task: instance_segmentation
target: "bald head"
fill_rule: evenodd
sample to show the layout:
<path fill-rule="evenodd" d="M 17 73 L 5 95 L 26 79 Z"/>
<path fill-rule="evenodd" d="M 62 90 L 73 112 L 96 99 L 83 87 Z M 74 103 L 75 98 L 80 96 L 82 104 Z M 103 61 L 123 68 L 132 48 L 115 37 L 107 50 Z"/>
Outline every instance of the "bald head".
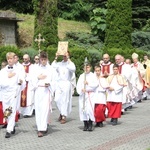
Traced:
<path fill-rule="evenodd" d="M 125 63 L 130 65 L 131 64 L 131 60 L 130 59 L 126 59 Z"/>
<path fill-rule="evenodd" d="M 116 64 L 120 64 L 122 61 L 122 56 L 118 54 L 115 56 L 115 60 Z"/>
<path fill-rule="evenodd" d="M 104 54 L 103 57 L 103 61 L 106 65 L 109 61 L 110 59 L 110 57 L 108 54 Z"/>
<path fill-rule="evenodd" d="M 30 61 L 30 56 L 28 54 L 24 54 L 23 56 L 23 60 L 25 64 L 28 64 Z"/>

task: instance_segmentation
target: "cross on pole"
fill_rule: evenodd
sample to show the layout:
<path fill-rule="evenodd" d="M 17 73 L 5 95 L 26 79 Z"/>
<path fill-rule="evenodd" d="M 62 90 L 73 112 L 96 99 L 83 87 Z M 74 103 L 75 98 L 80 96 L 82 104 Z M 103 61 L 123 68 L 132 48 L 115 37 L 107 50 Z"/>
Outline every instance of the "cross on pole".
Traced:
<path fill-rule="evenodd" d="M 39 37 L 35 39 L 35 42 L 38 42 L 38 47 L 39 51 L 38 49 L 39 53 L 39 55 L 41 51 L 40 48 L 41 42 L 44 42 L 46 40 L 43 38 L 41 38 L 41 34 L 39 32 L 38 36 Z"/>

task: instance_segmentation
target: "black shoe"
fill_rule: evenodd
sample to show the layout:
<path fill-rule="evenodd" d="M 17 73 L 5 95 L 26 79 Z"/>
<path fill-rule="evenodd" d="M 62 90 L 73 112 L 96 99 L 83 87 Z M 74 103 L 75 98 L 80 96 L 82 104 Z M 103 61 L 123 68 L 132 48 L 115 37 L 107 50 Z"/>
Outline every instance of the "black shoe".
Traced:
<path fill-rule="evenodd" d="M 11 130 L 11 134 L 15 134 L 15 126 L 12 132 Z"/>
<path fill-rule="evenodd" d="M 123 109 L 126 111 L 127 111 L 127 108 Z"/>
<path fill-rule="evenodd" d="M 113 118 L 111 118 L 110 122 L 112 123 L 113 122 Z"/>
<path fill-rule="evenodd" d="M 88 131 L 93 131 L 93 121 L 89 120 L 89 126 Z"/>
<path fill-rule="evenodd" d="M 132 106 L 129 106 L 128 109 L 132 109 Z"/>
<path fill-rule="evenodd" d="M 6 133 L 5 138 L 10 138 L 11 137 L 11 133 L 7 132 Z"/>
<path fill-rule="evenodd" d="M 88 129 L 88 121 L 84 121 L 84 126 L 83 131 L 87 131 Z"/>
<path fill-rule="evenodd" d="M 103 122 L 100 122 L 99 127 L 103 128 L 101 127 L 103 127 Z"/>
<path fill-rule="evenodd" d="M 121 112 L 121 115 L 124 115 L 124 112 Z"/>
<path fill-rule="evenodd" d="M 97 122 L 95 126 L 96 127 L 100 127 L 100 122 Z"/>
<path fill-rule="evenodd" d="M 31 116 L 26 115 L 22 117 L 26 118 L 29 118 Z"/>
<path fill-rule="evenodd" d="M 147 100 L 147 96 L 143 98 L 143 100 Z"/>
<path fill-rule="evenodd" d="M 35 115 L 35 110 L 34 108 L 32 115 Z"/>
<path fill-rule="evenodd" d="M 113 126 L 117 125 L 118 120 L 119 119 L 115 118 L 112 123 Z"/>
<path fill-rule="evenodd" d="M 6 124 L 1 127 L 3 128 L 7 128 L 7 124 Z"/>

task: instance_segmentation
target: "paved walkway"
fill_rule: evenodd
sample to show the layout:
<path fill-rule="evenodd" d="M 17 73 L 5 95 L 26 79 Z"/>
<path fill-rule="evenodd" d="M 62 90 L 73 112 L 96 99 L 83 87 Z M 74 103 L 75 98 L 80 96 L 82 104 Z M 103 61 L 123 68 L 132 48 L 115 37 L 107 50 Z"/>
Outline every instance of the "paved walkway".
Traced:
<path fill-rule="evenodd" d="M 54 106 L 48 135 L 42 138 L 38 138 L 37 136 L 35 124 L 35 117 L 28 118 L 24 118 L 20 119 L 19 123 L 17 123 L 16 131 L 15 135 L 8 139 L 5 138 L 5 129 L 0 128 L 0 150 L 147 150 L 150 146 L 150 100 L 146 100 L 141 103 L 134 105 L 133 109 L 129 110 L 119 119 L 119 123 L 116 127 L 109 124 L 110 119 L 107 119 L 105 123 L 103 128 L 95 128 L 93 132 L 82 132 L 83 127 L 83 123 L 79 121 L 78 106 L 78 97 L 73 97 L 73 109 L 71 114 L 68 119 L 68 123 L 61 125 L 57 120 L 59 114 L 54 103 Z"/>

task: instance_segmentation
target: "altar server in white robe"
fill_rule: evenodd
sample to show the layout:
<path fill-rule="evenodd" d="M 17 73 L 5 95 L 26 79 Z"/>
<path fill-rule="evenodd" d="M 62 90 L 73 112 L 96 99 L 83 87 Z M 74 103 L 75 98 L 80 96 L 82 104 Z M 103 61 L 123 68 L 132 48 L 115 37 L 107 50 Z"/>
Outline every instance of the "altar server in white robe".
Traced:
<path fill-rule="evenodd" d="M 12 112 L 8 118 L 7 121 L 7 126 L 6 130 L 7 130 L 5 137 L 6 138 L 10 138 L 12 133 L 13 135 L 15 132 L 15 117 L 17 109 L 17 96 L 19 95 L 20 91 L 24 89 L 25 87 L 25 83 L 24 78 L 20 72 L 19 72 L 17 67 L 16 67 L 14 59 L 15 55 L 13 52 L 9 52 L 6 54 L 6 58 L 8 62 L 8 64 L 5 68 L 1 70 L 0 75 L 0 83 L 2 95 L 3 110 L 4 112 L 7 108 L 12 107 Z"/>
<path fill-rule="evenodd" d="M 115 64 L 114 65 L 113 67 L 114 73 L 107 78 L 108 84 L 109 82 L 109 87 L 107 93 L 107 103 L 108 113 L 108 117 L 111 118 L 112 125 L 117 125 L 118 119 L 119 118 L 121 117 L 121 111 L 123 99 L 123 90 L 124 86 L 126 86 L 127 85 L 125 80 L 123 76 L 119 74 L 119 65 Z"/>
<path fill-rule="evenodd" d="M 101 67 L 99 66 L 95 66 L 95 72 L 98 84 L 98 86 L 96 90 L 95 100 L 94 113 L 96 125 L 96 127 L 103 127 L 103 121 L 105 121 L 106 117 L 105 118 L 106 106 L 106 90 L 107 90 L 109 86 L 107 81 L 105 77 L 101 76 Z"/>
<path fill-rule="evenodd" d="M 15 64 L 17 68 L 20 73 L 21 75 L 22 73 L 22 76 L 24 79 L 26 74 L 23 66 L 19 61 L 19 57 L 16 55 L 15 56 Z M 17 103 L 17 113 L 16 116 L 17 114 L 19 118 L 20 116 L 21 110 L 20 109 L 21 95 L 21 90 L 19 94 L 18 92 L 18 95 L 17 100 L 18 98 Z"/>
<path fill-rule="evenodd" d="M 95 74 L 91 72 L 91 65 L 89 64 L 87 64 L 84 69 L 85 72 L 82 74 L 80 76 L 78 80 L 76 90 L 77 88 L 77 92 L 79 95 L 79 111 L 80 121 L 83 121 L 84 123 L 84 127 L 83 131 L 92 131 L 93 129 L 93 123 L 95 120 L 94 113 L 95 95 L 95 91 L 98 86 L 98 83 Z"/>
<path fill-rule="evenodd" d="M 54 99 L 59 110 L 60 114 L 59 118 L 58 119 L 62 125 L 66 123 L 66 117 L 71 113 L 72 109 L 72 93 L 75 86 L 75 72 L 76 68 L 74 63 L 71 61 L 70 57 L 70 53 L 68 52 L 63 55 L 63 60 L 61 62 L 57 62 L 57 59 L 59 55 L 57 52 L 56 55 L 54 62 L 53 60 L 52 66 L 56 71 L 57 72 L 56 79 L 55 99 Z"/>
<path fill-rule="evenodd" d="M 38 137 L 43 137 L 43 136 L 46 132 L 47 134 L 48 128 L 47 124 L 49 124 L 50 117 L 50 113 L 52 110 L 52 104 L 51 106 L 53 90 L 52 88 L 53 86 L 53 68 L 47 63 L 48 59 L 48 56 L 46 52 L 41 52 L 40 55 L 40 64 L 38 68 L 37 66 L 37 70 L 36 70 L 32 80 L 32 83 L 34 86 L 33 90 L 35 90 L 35 95 L 34 99 L 35 105 L 35 114 L 36 122 L 38 133 Z"/>

